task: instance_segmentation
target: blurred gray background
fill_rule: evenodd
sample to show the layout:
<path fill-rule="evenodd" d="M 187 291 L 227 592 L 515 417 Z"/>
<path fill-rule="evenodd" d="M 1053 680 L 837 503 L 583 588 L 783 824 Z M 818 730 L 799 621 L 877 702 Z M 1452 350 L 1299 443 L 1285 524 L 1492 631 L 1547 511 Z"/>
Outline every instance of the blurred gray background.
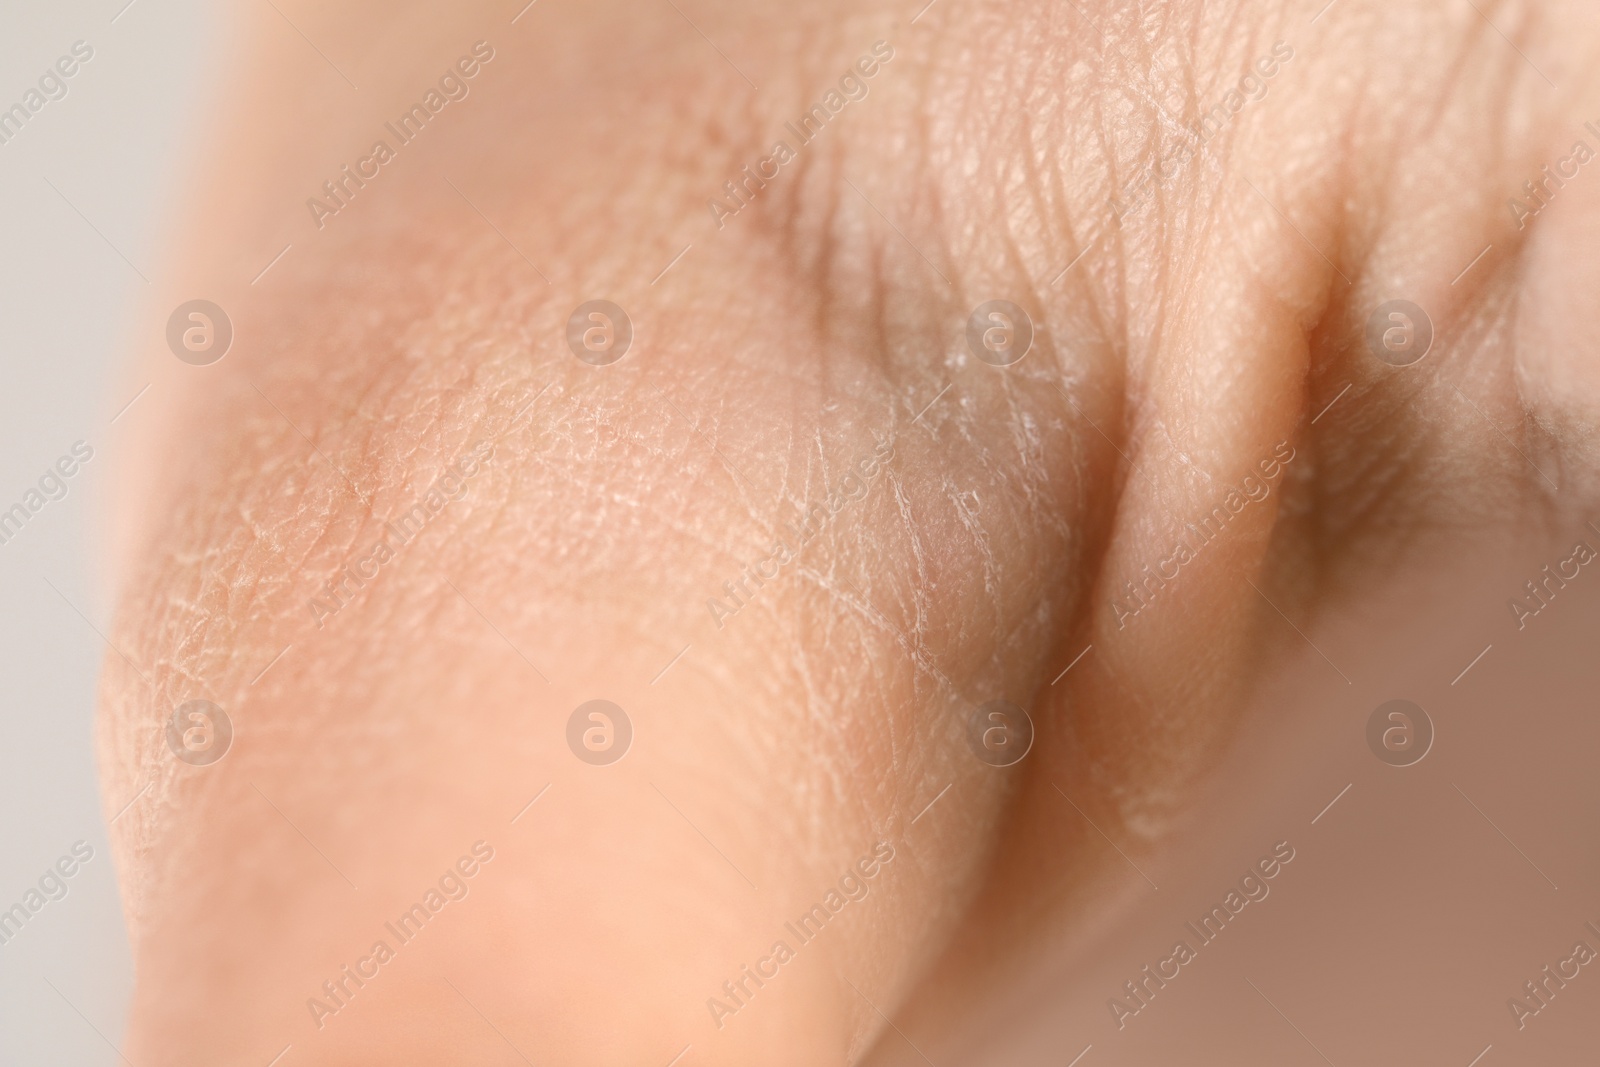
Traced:
<path fill-rule="evenodd" d="M 91 713 L 110 607 L 95 554 L 94 524 L 107 466 L 108 423 L 133 392 L 118 370 L 131 310 L 161 256 L 166 223 L 180 207 L 171 191 L 180 166 L 193 157 L 190 130 L 216 80 L 223 17 L 194 0 L 3 1 L 0 5 L 0 109 L 10 109 L 79 40 L 93 48 L 93 57 L 0 150 L 4 237 L 0 242 L 0 512 L 16 504 L 79 439 L 95 448 L 95 457 L 67 482 L 67 496 L 44 505 L 0 551 L 0 672 L 5 739 L 0 750 L 0 912 L 19 903 L 76 841 L 88 842 L 95 854 L 67 883 L 67 896 L 47 902 L 0 950 L 0 1065 L 116 1065 L 132 974 L 94 770 Z"/>

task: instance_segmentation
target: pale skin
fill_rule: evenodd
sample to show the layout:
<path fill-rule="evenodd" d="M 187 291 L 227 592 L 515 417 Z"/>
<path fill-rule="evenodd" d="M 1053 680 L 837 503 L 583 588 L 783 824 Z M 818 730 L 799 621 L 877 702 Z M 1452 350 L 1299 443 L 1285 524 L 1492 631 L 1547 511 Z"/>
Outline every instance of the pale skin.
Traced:
<path fill-rule="evenodd" d="M 1318 4 L 1175 4 L 1150 14 L 1096 2 L 914 5 L 591 4 L 543 0 L 530 10 L 304 9 L 252 13 L 205 124 L 162 291 L 141 320 L 139 374 L 158 383 L 125 443 L 112 543 L 119 606 L 101 694 L 100 745 L 107 817 L 153 783 L 112 829 L 139 977 L 124 1052 L 133 1063 L 264 1063 L 288 1043 L 298 1063 L 665 1063 L 687 1043 L 697 1064 L 911 1062 L 889 1015 L 942 1067 L 1010 981 L 1063 961 L 1121 912 L 1128 861 L 1156 873 L 1174 856 L 1260 682 L 1304 650 L 1292 630 L 1381 602 L 1397 573 L 1544 543 L 1595 505 L 1600 168 L 1585 165 L 1542 205 L 1524 190 L 1600 121 L 1600 19 L 1580 2 L 1492 10 L 1412 0 Z M 468 87 L 331 217 L 304 206 L 479 39 L 493 47 Z M 878 841 L 896 850 L 842 919 L 727 1018 L 707 1007 Z M 343 1004 L 320 991 L 480 839 L 495 850 L 454 901 Z M 867 88 L 737 213 L 706 206 L 881 41 Z M 1167 558 L 1189 522 L 1287 445 L 1295 458 L 1129 622 L 1124 583 Z M 480 441 L 493 444 L 460 492 L 342 602 L 325 590 Z M 234 350 L 205 369 L 174 361 L 160 333 L 171 306 L 202 294 L 229 310 Z M 1038 731 L 1026 761 L 1002 773 L 974 759 L 964 733 L 970 709 L 997 698 L 1025 706 Z M 237 734 L 225 759 L 201 769 L 174 761 L 161 734 L 173 706 L 198 697 L 224 706 Z M 968 313 L 989 298 L 1020 304 L 1036 324 L 1033 350 L 1005 369 L 975 360 L 964 337 Z M 1375 359 L 1364 337 L 1373 308 L 1400 297 L 1428 310 L 1434 350 L 1404 373 Z M 600 368 L 575 359 L 564 338 L 571 309 L 592 298 L 621 304 L 636 333 L 625 358 Z M 626 709 L 635 737 L 622 762 L 593 768 L 567 750 L 567 716 L 595 697 Z M 744 575 L 878 447 L 893 450 L 770 581 Z M 1185 124 L 1221 104 L 1229 116 L 1197 149 Z M 1232 108 L 1227 96 L 1252 70 L 1263 90 Z"/>

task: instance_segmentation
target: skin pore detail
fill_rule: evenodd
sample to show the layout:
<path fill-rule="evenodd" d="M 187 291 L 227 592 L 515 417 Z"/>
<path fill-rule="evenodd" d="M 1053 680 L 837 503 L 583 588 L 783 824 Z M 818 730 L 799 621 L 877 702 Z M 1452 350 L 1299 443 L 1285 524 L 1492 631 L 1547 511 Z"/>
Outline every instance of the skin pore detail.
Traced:
<path fill-rule="evenodd" d="M 1576 362 L 1595 310 L 1574 294 L 1593 266 L 1547 228 L 1598 208 L 1580 177 L 1519 230 L 1504 201 L 1566 147 L 1596 37 L 1545 30 L 1578 11 L 1529 15 L 1518 39 L 1564 88 L 1556 95 L 1469 8 L 1343 0 L 1324 16 L 1276 1 L 1136 9 L 1039 3 L 917 6 L 627 5 L 608 2 L 507 11 L 485 4 L 296 11 L 296 22 L 361 89 L 353 92 L 268 11 L 240 17 L 237 69 L 206 122 L 175 250 L 146 319 L 202 293 L 228 310 L 236 340 L 225 360 L 197 369 L 145 344 L 135 370 L 160 386 L 108 461 L 125 470 L 110 548 L 119 604 L 97 726 L 108 817 L 139 793 L 112 833 L 138 975 L 125 1052 L 134 1063 L 262 1063 L 288 1041 L 302 1063 L 429 1063 L 457 1055 L 572 1063 L 665 1062 L 688 1043 L 698 1064 L 895 1062 L 888 1016 L 954 1050 L 962 1019 L 983 1018 L 1121 914 L 1163 872 L 1265 676 L 1310 653 L 1295 634 L 1380 590 L 1402 560 L 1451 542 L 1485 499 L 1517 503 L 1473 542 L 1527 539 L 1581 507 L 1596 383 Z M 475 840 L 493 841 L 495 866 L 357 994 L 309 1012 L 305 1003 Z M 306 199 L 480 39 L 494 59 L 336 214 L 308 219 Z M 1429 311 L 1436 348 L 1408 374 L 1374 359 L 1363 337 L 1373 307 L 1402 296 Z M 200 697 L 225 706 L 236 730 L 226 759 L 200 769 L 170 758 L 160 731 L 177 704 Z M 1026 761 L 1003 770 L 974 759 L 965 739 L 969 710 L 999 698 L 1025 706 L 1038 734 Z M 606 768 L 573 760 L 561 733 L 574 707 L 603 697 L 628 711 L 634 747 Z M 1036 332 L 1023 360 L 997 368 L 966 346 L 971 309 L 998 298 L 1025 309 Z M 859 859 L 865 841 L 896 857 L 804 949 L 782 931 Z M 577 359 L 565 336 L 574 307 L 612 300 L 634 326 L 630 351 L 605 367 Z M 735 211 L 724 186 L 819 100 L 829 122 Z M 1229 518 L 1135 612 L 1124 597 L 1220 504 Z M 1283 42 L 1291 50 L 1262 93 L 1199 141 L 1192 128 Z M 727 999 L 778 938 L 795 951 L 759 994 Z M 881 65 L 836 114 L 825 99 L 865 54 Z M 419 504 L 429 514 L 378 567 L 375 546 Z M 1371 64 L 1373 41 L 1412 41 L 1408 69 Z M 1559 257 L 1576 265 L 1536 300 L 1520 288 Z M 1569 492 L 1551 494 L 1502 433 Z"/>

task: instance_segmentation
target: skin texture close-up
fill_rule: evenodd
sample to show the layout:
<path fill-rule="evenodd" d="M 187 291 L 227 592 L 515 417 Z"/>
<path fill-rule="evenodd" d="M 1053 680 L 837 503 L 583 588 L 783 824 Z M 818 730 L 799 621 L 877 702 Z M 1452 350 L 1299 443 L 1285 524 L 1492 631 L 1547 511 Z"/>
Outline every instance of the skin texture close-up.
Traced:
<path fill-rule="evenodd" d="M 1587 1062 L 1600 1040 L 1600 853 L 1593 641 L 1600 629 L 1600 359 L 1600 11 L 1571 2 L 951 0 L 798 5 L 672 0 L 538 0 L 533 4 L 239 5 L 180 173 L 182 212 L 133 314 L 119 380 L 151 389 L 117 439 L 103 547 L 114 607 L 99 690 L 96 758 L 135 974 L 119 1055 L 132 1064 L 874 1064 L 1561 1064 Z"/>

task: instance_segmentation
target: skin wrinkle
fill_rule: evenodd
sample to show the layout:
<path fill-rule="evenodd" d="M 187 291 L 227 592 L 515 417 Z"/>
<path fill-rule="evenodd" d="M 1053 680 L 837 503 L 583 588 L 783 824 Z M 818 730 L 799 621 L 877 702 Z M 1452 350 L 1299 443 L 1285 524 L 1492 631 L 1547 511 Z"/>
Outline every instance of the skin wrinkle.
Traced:
<path fill-rule="evenodd" d="M 958 679 L 951 676 L 949 669 L 941 665 L 939 649 L 950 645 L 951 639 L 943 629 L 935 635 L 934 643 L 930 644 L 924 627 L 910 629 L 908 639 L 903 639 L 903 646 L 920 672 L 924 673 L 946 694 L 957 699 L 963 699 L 971 693 L 981 693 L 984 689 L 962 685 Z M 915 551 L 921 551 L 920 540 L 916 532 L 916 521 L 906 497 L 897 484 L 897 505 L 901 510 L 903 523 L 908 535 L 916 544 Z M 916 588 L 937 587 L 926 576 L 928 568 L 925 560 L 919 559 L 917 563 L 918 580 Z M 958 633 L 963 622 L 957 622 Z"/>
<path fill-rule="evenodd" d="M 1024 110 L 1020 117 L 1019 139 L 1033 150 L 1021 154 L 1018 163 L 1021 174 L 1021 187 L 1032 204 L 1034 217 L 1042 223 L 1040 230 L 1049 230 L 1048 221 L 1058 216 L 1051 194 L 1050 172 L 1056 169 L 1049 166 L 1047 145 L 1057 139 L 1059 135 L 1051 121 L 1038 122 L 1032 110 Z M 1021 247 L 1014 243 L 1008 250 L 1013 273 L 1037 276 L 1041 271 L 1026 271 L 1027 259 Z M 1035 306 L 1043 306 L 1043 301 L 1036 287 L 1030 287 L 1029 300 Z M 1034 82 L 1041 87 L 1033 94 L 1035 102 L 1048 90 L 1043 89 L 1044 77 L 1035 75 Z M 1050 248 L 1049 240 L 1038 241 L 1038 235 L 1034 235 L 1041 250 Z"/>
<path fill-rule="evenodd" d="M 818 244 L 810 277 L 815 278 L 816 292 L 821 295 L 817 302 L 814 322 L 817 336 L 831 341 L 849 321 L 849 312 L 844 306 L 849 290 L 835 274 L 844 270 L 843 249 L 848 242 L 841 239 L 840 230 L 848 230 L 842 211 L 842 200 L 846 193 L 837 179 L 840 169 L 836 163 L 832 177 L 820 176 L 817 171 L 827 167 L 832 158 L 826 152 L 826 145 L 814 159 L 802 158 L 800 172 L 795 176 L 797 190 L 809 179 L 813 180 L 814 196 L 822 200 L 816 233 Z"/>
<path fill-rule="evenodd" d="M 1330 466 L 1330 474 L 1337 478 L 1338 494 L 1355 494 L 1355 508 L 1320 511 L 1320 537 L 1350 537 L 1349 531 L 1362 531 L 1363 522 L 1372 525 L 1367 515 L 1380 515 L 1389 499 L 1401 499 L 1403 494 L 1421 493 L 1422 502 L 1438 496 L 1426 487 L 1451 474 L 1446 469 L 1419 475 L 1419 465 L 1381 469 L 1372 462 L 1354 462 L 1343 458 L 1337 466 Z M 1495 435 L 1448 387 L 1437 384 L 1438 368 L 1430 368 L 1431 359 L 1421 365 L 1422 374 L 1408 397 L 1386 401 L 1381 396 L 1363 400 L 1361 411 L 1375 413 L 1365 421 L 1380 427 L 1384 418 L 1392 418 L 1406 409 L 1428 411 L 1436 427 L 1454 423 L 1471 434 Z M 1510 261 L 1483 281 L 1483 286 L 1503 286 L 1516 261 Z M 1495 465 L 1507 470 L 1523 460 L 1511 453 L 1508 460 L 1502 443 L 1501 450 L 1489 450 Z M 1458 525 L 1463 521 L 1455 513 L 1441 510 L 1431 518 L 1434 525 Z M 1365 503 L 1360 497 L 1363 486 L 1372 486 Z M 1411 451 L 1421 454 L 1424 448 L 1419 442 Z M 1469 387 L 1466 394 L 1483 391 Z M 1387 487 L 1387 497 L 1379 494 Z M 1482 403 L 1482 397 L 1475 397 L 1475 402 Z M 1542 486 L 1533 486 L 1534 494 Z"/>
<path fill-rule="evenodd" d="M 945 483 L 947 496 L 954 508 L 954 512 L 979 554 L 983 570 L 983 587 L 986 598 L 991 600 L 997 597 L 1000 590 L 999 563 L 986 538 L 982 527 L 976 520 L 976 516 L 965 507 L 961 499 L 962 490 L 947 479 Z"/>
<path fill-rule="evenodd" d="M 745 517 L 760 529 L 761 523 L 755 502 L 749 498 L 747 485 L 739 470 L 718 444 L 720 428 L 714 416 L 709 420 L 713 423 L 708 430 L 699 424 L 705 420 L 684 411 L 688 417 L 693 441 L 703 446 L 707 453 L 706 469 L 710 471 L 720 471 L 729 483 L 727 488 L 745 508 Z"/>
<path fill-rule="evenodd" d="M 840 938 L 838 973 L 859 975 L 850 965 L 864 956 L 891 971 L 885 1011 L 906 997 L 905 943 L 931 952 L 950 930 L 994 856 L 1014 847 L 1041 868 L 1095 869 L 1103 852 L 1024 833 L 999 842 L 983 831 L 1012 824 L 1031 809 L 966 767 L 960 725 L 966 702 L 1005 685 L 1043 691 L 1105 610 L 1103 593 L 1125 564 L 1145 559 L 1148 539 L 1206 480 L 1227 481 L 1249 443 L 1212 407 L 1251 404 L 1306 427 L 1305 397 L 1295 392 L 1295 332 L 1285 323 L 1307 313 L 1330 366 L 1352 366 L 1362 293 L 1315 303 L 1328 271 L 1276 214 L 1238 181 L 1218 184 L 1219 168 L 1236 164 L 1340 263 L 1361 260 L 1328 186 L 1346 163 L 1274 179 L 1243 165 L 1298 114 L 1275 83 L 1274 106 L 1253 111 L 1213 164 L 1191 166 L 1053 288 L 1061 234 L 1106 216 L 1104 182 L 1085 177 L 1104 160 L 1123 168 L 1159 143 L 1152 100 L 1136 92 L 1105 110 L 1101 94 L 1073 86 L 1057 105 L 1013 124 L 985 121 L 1027 87 L 971 65 L 941 66 L 907 48 L 794 175 L 796 207 L 780 207 L 779 190 L 729 223 L 737 238 L 693 250 L 653 292 L 646 282 L 680 248 L 672 239 L 641 239 L 648 250 L 627 255 L 577 222 L 594 213 L 653 234 L 655 159 L 704 226 L 704 197 L 725 178 L 673 169 L 691 166 L 696 138 L 740 145 L 737 137 L 684 129 L 683 113 L 761 117 L 746 96 L 713 103 L 696 82 L 661 94 L 640 119 L 638 178 L 538 163 L 462 189 L 552 276 L 554 290 L 441 186 L 436 203 L 418 163 L 416 185 L 395 185 L 415 211 L 409 219 L 373 196 L 238 322 L 266 319 L 282 303 L 285 336 L 306 337 L 295 352 L 242 349 L 217 369 L 241 368 L 365 489 L 371 476 L 372 510 L 429 483 L 425 473 L 547 381 L 523 369 L 560 355 L 568 289 L 635 285 L 616 294 L 641 323 L 640 352 L 607 371 L 560 365 L 532 423 L 409 552 L 327 631 L 293 653 L 244 698 L 252 739 L 228 759 L 294 787 L 282 798 L 271 780 L 265 790 L 331 850 L 355 849 L 357 865 L 384 869 L 351 828 L 384 825 L 332 788 L 341 772 L 375 792 L 471 796 L 485 811 L 510 801 L 486 791 L 517 753 L 524 775 L 561 765 L 559 725 L 566 710 L 439 580 L 448 577 L 475 601 L 508 593 L 505 604 L 481 604 L 501 630 L 539 662 L 544 640 L 604 635 L 616 676 L 641 675 L 640 685 L 705 624 L 702 574 L 722 579 L 774 522 L 825 488 L 886 411 L 898 458 L 864 498 L 831 521 L 804 559 L 732 621 L 715 646 L 700 645 L 649 693 L 636 721 L 705 732 L 704 751 L 690 757 L 664 749 L 670 731 L 642 734 L 620 771 L 661 767 L 663 786 L 739 863 L 771 863 L 754 881 L 804 886 L 837 876 L 835 855 L 859 846 L 855 838 L 909 817 L 954 777 L 961 780 L 919 827 L 947 852 L 908 852 L 897 903 L 880 913 L 884 940 Z M 298 574 L 340 561 L 339 545 L 365 546 L 367 526 L 336 475 L 247 390 L 214 390 L 185 423 L 199 442 L 223 443 L 217 458 L 186 460 L 169 476 L 181 503 L 146 542 L 158 546 L 124 606 L 118 639 L 139 662 L 160 662 L 162 692 L 147 705 L 115 663 L 108 668 L 108 765 L 137 766 L 140 753 L 161 752 L 149 728 L 179 679 L 247 679 L 286 641 L 272 621 L 303 614 Z M 1186 780 L 1216 737 L 1176 713 L 1143 667 L 1179 642 L 1127 636 L 1095 653 L 1041 710 L 1038 762 L 1059 759 L 1086 811 L 1137 854 L 1121 821 L 1181 800 Z M 968 310 L 839 178 L 848 176 L 966 292 L 982 285 L 1035 294 L 1041 317 L 1067 338 L 1058 354 L 1045 348 L 997 379 L 948 335 Z M 221 616 L 221 608 L 196 592 L 192 547 L 227 531 L 222 565 L 254 568 L 257 616 Z M 143 895 L 175 911 L 193 896 L 178 872 L 202 855 L 119 844 L 119 862 L 167 895 Z M 972 25 L 937 7 L 937 56 L 1004 54 L 1021 50 L 1003 27 Z M 1099 48 L 1101 85 L 1131 69 L 1141 86 L 1152 79 L 1111 42 L 1077 31 L 1057 46 L 1060 69 Z M 542 1041 L 558 1033 L 539 1013 L 550 1002 L 539 968 L 509 976 L 519 1025 Z M 447 785 L 430 779 L 407 750 L 434 740 L 444 763 L 476 743 L 488 768 Z M 186 797 L 151 798 L 150 812 L 213 845 L 223 831 Z M 1289 298 L 1230 291 L 1203 275 L 1282 266 Z M 269 758 L 255 739 L 334 730 L 341 751 Z M 727 869 L 684 849 L 683 883 L 745 892 Z M 428 710 L 472 706 L 497 727 L 451 740 Z M 760 490 L 752 491 L 727 469 L 684 418 L 650 403 L 646 383 L 659 385 Z M 1476 427 L 1476 447 L 1497 483 L 1519 465 L 1490 427 Z M 1122 482 L 1124 463 L 1055 391 L 1053 376 L 1117 444 L 1148 468 Z M 209 877 L 306 896 L 308 891 L 246 874 L 248 861 L 221 856 Z M 1451 426 L 1471 425 L 1472 412 L 1443 385 L 1417 396 Z M 1034 140 L 1057 125 L 1075 132 L 1054 168 L 1038 160 Z M 819 1010 L 813 1030 L 868 1041 L 872 1029 Z M 986 180 L 955 167 L 962 143 L 992 149 Z M 1360 447 L 1306 449 L 1326 466 L 1358 470 Z M 710 83 L 749 89 L 704 55 L 683 61 Z M 1392 455 L 1439 455 L 1438 444 L 1391 431 Z M 1216 558 L 1224 577 L 1251 572 L 1267 548 Z M 1111 17 L 1115 40 L 1167 31 L 1172 22 L 1128 28 L 1135 11 Z M 963 378 L 917 426 L 914 397 L 926 401 L 956 373 Z M 892 141 L 873 136 L 909 110 L 919 133 Z M 658 801 L 648 824 L 697 841 Z M 543 941 L 517 940 L 525 959 L 564 958 Z M 982 515 L 962 508 L 953 487 L 984 489 Z M 529 135 L 566 144 L 555 119 L 528 124 Z M 1072 900 L 1071 870 L 1043 889 L 1053 902 Z M 1085 320 L 1106 325 L 1091 343 L 1058 325 Z M 639 60 L 625 32 L 609 44 L 622 66 Z M 381 676 L 398 656 L 417 693 Z M 1313 434 L 1344 423 L 1360 386 Z M 913 871 L 954 887 L 927 900 Z M 897 625 L 889 626 L 841 580 L 845 574 Z M 1112 123 L 1139 122 L 1143 136 L 1114 141 Z M 740 303 L 718 296 L 729 274 L 740 279 Z M 711 954 L 745 952 L 747 939 L 712 943 Z M 1017 27 L 1071 25 L 1050 11 Z M 253 513 L 247 540 L 233 543 L 236 518 Z M 1033 417 L 1003 437 L 984 425 Z M 708 780 L 729 778 L 725 813 Z M 370 305 L 395 306 L 379 323 L 359 314 Z M 393 266 L 420 256 L 434 265 L 407 273 Z M 595 144 L 581 141 L 562 151 L 586 160 Z M 141 1000 L 136 1017 L 159 1018 L 159 1004 Z M 142 972 L 149 975 L 150 937 L 139 938 Z M 417 647 L 405 635 L 437 635 L 438 647 Z M 475 688 L 482 679 L 509 678 L 503 691 Z M 845 393 L 837 410 L 815 414 L 832 393 Z M 275 967 L 296 947 L 260 954 Z M 785 1004 L 831 1004 L 796 992 Z M 498 146 L 515 161 L 517 131 Z M 677 141 L 655 135 L 670 116 Z M 224 1013 L 247 1036 L 251 1018 Z M 782 254 L 789 247 L 814 249 L 811 259 Z M 314 264 L 343 257 L 345 266 L 323 271 Z M 1196 689 L 1216 689 L 1217 677 L 1199 677 Z"/>

